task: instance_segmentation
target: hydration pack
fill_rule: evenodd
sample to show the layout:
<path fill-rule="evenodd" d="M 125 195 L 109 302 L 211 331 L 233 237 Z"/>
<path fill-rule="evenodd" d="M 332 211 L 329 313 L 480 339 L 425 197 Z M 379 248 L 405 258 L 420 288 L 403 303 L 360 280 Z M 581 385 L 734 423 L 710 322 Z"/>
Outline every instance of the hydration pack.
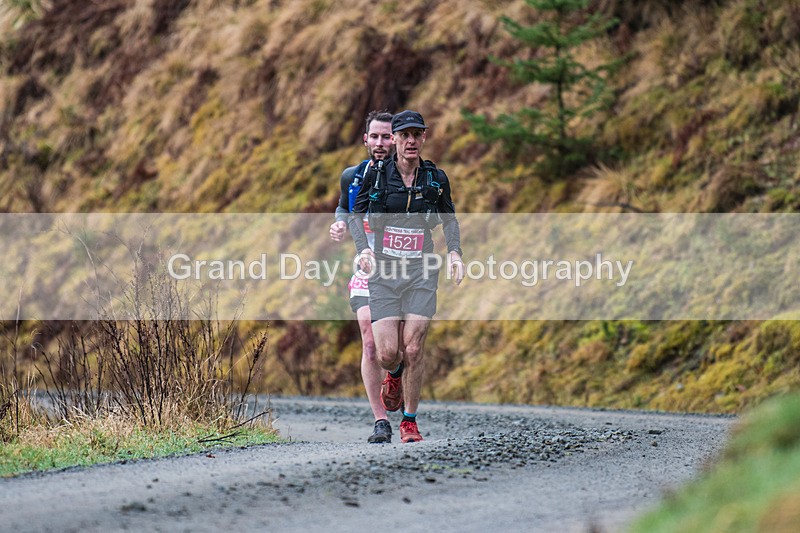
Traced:
<path fill-rule="evenodd" d="M 413 189 L 421 193 L 424 203 L 424 209 L 423 214 L 426 228 L 431 229 L 442 223 L 438 211 L 438 202 L 442 192 L 441 185 L 436 180 L 438 173 L 435 164 L 428 160 L 423 160 L 419 170 L 425 180 L 423 185 L 414 187 L 404 187 L 403 190 Z M 369 193 L 369 206 L 370 226 L 374 228 L 383 226 L 381 215 L 387 213 L 386 205 L 388 193 L 385 165 L 384 161 L 378 161 L 375 166 L 376 176 Z"/>
<path fill-rule="evenodd" d="M 354 178 L 348 188 L 348 201 L 349 211 L 352 212 L 358 194 L 361 188 L 363 179 L 369 164 L 370 160 L 368 159 L 363 161 L 357 166 L 354 174 Z"/>

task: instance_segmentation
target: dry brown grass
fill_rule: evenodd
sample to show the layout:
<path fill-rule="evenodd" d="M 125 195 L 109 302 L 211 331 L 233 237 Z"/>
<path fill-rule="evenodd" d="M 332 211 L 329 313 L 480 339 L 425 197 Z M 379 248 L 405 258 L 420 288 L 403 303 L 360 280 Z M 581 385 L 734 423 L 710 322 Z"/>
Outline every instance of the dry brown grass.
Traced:
<path fill-rule="evenodd" d="M 104 416 L 100 417 L 87 415 L 76 411 L 70 418 L 53 420 L 48 423 L 26 424 L 15 437 L 16 442 L 23 443 L 27 446 L 44 449 L 61 447 L 66 439 L 73 438 L 77 435 L 91 435 L 113 436 L 114 441 L 121 442 L 128 441 L 153 429 L 128 416 L 122 412 L 111 410 Z M 177 435 L 186 436 L 192 436 L 198 424 L 197 420 L 190 418 L 182 418 L 177 415 L 172 415 L 169 423 L 157 428 L 162 430 L 168 429 Z M 237 424 L 229 419 L 225 419 L 223 423 L 210 423 L 207 427 L 222 432 L 230 430 Z M 270 419 L 266 417 L 255 422 L 269 430 Z"/>
<path fill-rule="evenodd" d="M 168 35 L 153 36 L 165 9 L 162 2 L 143 1 L 126 4 L 110 25 L 87 29 L 85 38 L 72 35 L 83 28 L 64 26 L 62 43 L 85 42 L 90 55 L 78 55 L 65 74 L 57 77 L 31 63 L 21 68 L 42 80 L 55 96 L 26 104 L 26 112 L 34 113 L 41 129 L 25 134 L 35 144 L 47 142 L 58 157 L 43 179 L 53 182 L 58 168 L 68 168 L 70 177 L 51 209 L 81 210 L 114 204 L 129 209 L 209 210 L 232 201 L 257 186 L 253 180 L 236 185 L 235 197 L 219 201 L 219 188 L 203 186 L 218 172 L 248 160 L 252 149 L 278 135 L 297 145 L 304 159 L 316 151 L 349 146 L 360 133 L 362 116 L 372 108 L 418 107 L 436 125 L 438 141 L 431 144 L 430 158 L 447 152 L 447 137 L 463 131 L 458 94 L 484 94 L 487 88 L 481 80 L 488 53 L 507 54 L 508 38 L 497 33 L 497 16 L 522 11 L 523 2 L 452 4 L 437 1 L 425 9 L 415 4 L 376 6 L 366 1 L 353 3 L 309 1 L 292 2 L 277 8 L 265 0 L 236 8 L 220 1 L 192 3 L 170 24 Z M 511 106 L 515 94 L 529 91 L 522 86 L 508 92 L 499 84 L 491 101 Z M 59 43 L 50 43 L 54 57 L 67 61 L 69 50 Z M 196 82 L 202 72 L 216 73 L 203 87 Z M 153 178 L 138 180 L 136 169 L 145 166 Z M 65 134 L 64 124 L 69 116 L 78 120 Z M 73 164 L 73 160 L 94 161 L 87 169 Z M 433 21 L 422 34 L 417 32 L 422 21 Z M 295 175 L 313 171 L 300 167 L 288 171 Z M 32 28 L 26 39 L 37 39 L 36 30 Z M 13 202 L 20 207 L 26 201 L 22 197 Z M 101 155 L 89 160 L 86 151 Z M 464 50 L 454 62 L 452 53 Z M 452 104 L 442 110 L 443 98 Z"/>
<path fill-rule="evenodd" d="M 318 168 L 317 155 L 349 149 L 360 134 L 361 118 L 371 108 L 416 107 L 433 125 L 426 155 L 465 175 L 487 177 L 465 183 L 461 210 L 492 209 L 492 204 L 473 191 L 484 185 L 501 194 L 499 180 L 531 182 L 536 177 L 507 168 L 494 170 L 499 153 L 470 139 L 460 108 L 492 115 L 540 103 L 547 88 L 515 84 L 506 70 L 487 60 L 487 56 L 512 57 L 521 51 L 497 21 L 500 14 L 525 20 L 535 17 L 522 1 L 387 3 L 300 0 L 277 6 L 266 0 L 239 5 L 209 0 L 174 9 L 159 1 L 141 1 L 124 4 L 111 23 L 96 27 L 67 24 L 59 41 L 47 44 L 56 57 L 64 56 L 71 41 L 85 46 L 66 72 L 53 75 L 57 62 L 38 68 L 35 59 L 16 68 L 0 99 L 14 106 L 15 88 L 29 74 L 40 81 L 52 96 L 25 102 L 23 119 L 13 119 L 11 127 L 22 146 L 50 145 L 56 157 L 35 181 L 8 201 L 10 209 L 22 208 L 38 195 L 39 209 L 214 210 L 301 210 L 319 199 L 310 198 L 321 184 L 313 182 L 292 202 L 264 194 L 262 187 L 319 175 L 335 175 L 339 168 Z M 648 1 L 632 6 L 611 0 L 598 3 L 598 9 L 621 18 L 624 28 L 577 51 L 580 59 L 590 66 L 627 50 L 635 56 L 617 80 L 617 116 L 608 126 L 590 121 L 575 125 L 583 130 L 599 129 L 603 143 L 659 161 L 663 150 L 671 150 L 676 171 L 683 164 L 693 167 L 685 179 L 703 179 L 697 168 L 707 156 L 709 143 L 770 113 L 783 110 L 792 100 L 776 98 L 770 87 L 781 81 L 772 76 L 754 83 L 727 77 L 726 49 L 748 50 L 744 40 L 755 38 L 790 42 L 797 31 L 798 10 L 774 1 L 764 23 L 758 23 L 747 0 L 722 3 Z M 653 204 L 683 210 L 697 193 L 673 195 L 662 179 L 637 179 L 636 187 L 667 192 Z M 680 93 L 688 82 L 713 84 L 706 90 L 670 98 L 663 90 Z M 572 186 L 566 192 L 541 195 L 570 202 L 586 192 Z M 792 56 L 768 45 L 761 55 L 772 59 Z M 23 127 L 28 119 L 40 126 L 37 132 Z M 548 200 L 527 209 L 556 207 Z M 624 172 L 642 175 L 640 166 Z M 32 28 L 29 38 L 44 38 Z"/>
<path fill-rule="evenodd" d="M 76 421 L 110 418 L 133 425 L 159 429 L 180 428 L 189 423 L 222 428 L 229 427 L 250 416 L 260 417 L 251 393 L 261 389 L 262 372 L 267 356 L 268 331 L 262 326 L 242 336 L 236 321 L 221 322 L 211 319 L 183 320 L 184 295 L 179 293 L 175 281 L 149 273 L 137 277 L 122 300 L 127 302 L 133 320 L 102 319 L 90 322 L 65 322 L 39 325 L 39 330 L 30 331 L 31 324 L 8 322 L 2 324 L 0 343 L 0 434 L 5 440 L 18 437 L 26 428 L 60 422 L 70 424 Z M 35 386 L 47 397 L 45 408 L 37 411 L 29 400 L 35 393 Z M 213 297 L 205 304 L 214 309 Z M 106 310 L 100 310 L 106 316 L 116 316 Z"/>
<path fill-rule="evenodd" d="M 41 17 L 52 5 L 52 0 L 8 0 L 0 4 L 0 34 L 8 34 L 23 25 L 27 22 Z"/>
<path fill-rule="evenodd" d="M 31 383 L 19 384 L 12 380 L 0 385 L 0 444 L 17 437 L 20 433 L 28 428 L 47 425 L 47 415 L 35 407 L 31 396 L 33 388 Z"/>
<path fill-rule="evenodd" d="M 594 177 L 587 179 L 583 185 L 579 194 L 575 200 L 576 205 L 583 206 L 586 212 L 657 212 L 657 206 L 651 201 L 650 196 L 640 182 L 642 176 L 633 176 L 628 168 L 614 169 L 601 164 L 594 169 Z"/>
<path fill-rule="evenodd" d="M 91 434 L 94 430 L 114 435 L 120 439 L 126 439 L 142 428 L 136 422 L 132 422 L 130 418 L 113 414 L 100 418 L 92 416 L 86 416 L 80 412 L 76 412 L 68 419 L 64 419 L 56 424 L 32 424 L 22 429 L 17 437 L 18 441 L 24 442 L 33 447 L 40 448 L 58 448 L 65 437 L 79 433 Z"/>

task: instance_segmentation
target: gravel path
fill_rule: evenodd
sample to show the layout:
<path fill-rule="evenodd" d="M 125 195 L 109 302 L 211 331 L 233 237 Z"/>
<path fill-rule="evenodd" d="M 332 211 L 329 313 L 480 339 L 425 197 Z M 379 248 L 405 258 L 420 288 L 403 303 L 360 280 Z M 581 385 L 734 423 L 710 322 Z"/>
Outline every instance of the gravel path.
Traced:
<path fill-rule="evenodd" d="M 0 531 L 154 530 L 159 531 L 206 531 L 222 529 L 285 531 L 358 531 L 399 527 L 406 531 L 486 531 L 501 528 L 517 531 L 620 531 L 638 513 L 657 502 L 662 493 L 687 481 L 721 449 L 734 418 L 538 407 L 423 402 L 418 419 L 425 442 L 400 445 L 398 434 L 399 416 L 393 416 L 394 444 L 367 445 L 372 426 L 366 401 L 297 398 L 271 399 L 278 429 L 294 442 L 150 461 L 140 461 L 0 480 Z"/>

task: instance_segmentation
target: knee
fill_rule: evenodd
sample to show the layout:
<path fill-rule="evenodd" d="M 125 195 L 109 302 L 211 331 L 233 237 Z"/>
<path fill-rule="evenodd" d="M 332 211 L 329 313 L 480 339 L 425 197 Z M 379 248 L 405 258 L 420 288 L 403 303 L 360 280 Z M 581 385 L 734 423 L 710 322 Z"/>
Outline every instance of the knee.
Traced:
<path fill-rule="evenodd" d="M 396 352 L 389 351 L 385 351 L 377 350 L 376 357 L 379 363 L 382 367 L 392 369 L 389 367 L 395 366 L 397 361 L 397 356 Z"/>

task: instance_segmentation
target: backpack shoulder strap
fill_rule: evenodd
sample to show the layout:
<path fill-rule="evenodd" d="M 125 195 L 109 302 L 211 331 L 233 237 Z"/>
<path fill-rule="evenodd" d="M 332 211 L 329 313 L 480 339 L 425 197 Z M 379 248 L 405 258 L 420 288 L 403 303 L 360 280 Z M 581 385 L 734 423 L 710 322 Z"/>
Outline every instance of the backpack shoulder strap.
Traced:
<path fill-rule="evenodd" d="M 354 178 L 359 180 L 363 178 L 365 174 L 367 168 L 370 160 L 368 159 L 361 162 L 356 168 L 354 174 Z"/>
<path fill-rule="evenodd" d="M 421 166 L 422 171 L 425 173 L 425 182 L 427 186 L 433 187 L 438 189 L 442 186 L 437 182 L 438 177 L 438 170 L 436 166 L 432 161 L 428 160 L 423 160 Z"/>

